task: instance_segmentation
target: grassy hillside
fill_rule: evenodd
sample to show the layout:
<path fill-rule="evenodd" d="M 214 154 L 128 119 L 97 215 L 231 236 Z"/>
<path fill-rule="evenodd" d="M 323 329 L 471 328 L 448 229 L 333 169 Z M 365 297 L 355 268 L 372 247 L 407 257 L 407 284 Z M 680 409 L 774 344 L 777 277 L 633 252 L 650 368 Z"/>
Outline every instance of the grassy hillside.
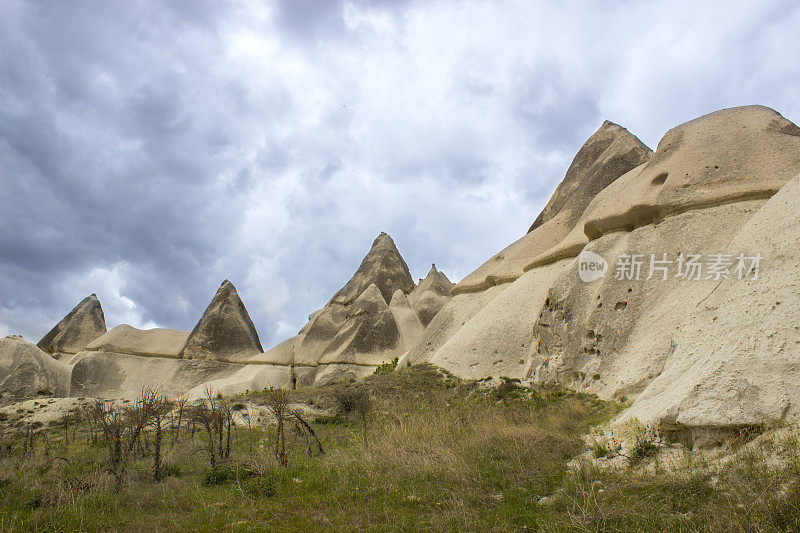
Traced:
<path fill-rule="evenodd" d="M 497 531 L 520 530 L 569 531 L 703 531 L 796 530 L 800 525 L 800 460 L 767 465 L 764 453 L 751 453 L 717 471 L 691 467 L 669 471 L 639 466 L 615 469 L 601 468 L 584 459 L 567 464 L 586 450 L 582 435 L 619 412 L 620 406 L 580 395 L 517 388 L 513 383 L 489 390 L 452 378 L 428 366 L 406 371 L 377 374 L 363 383 L 312 388 L 291 392 L 291 403 L 305 407 L 300 418 L 309 422 L 311 433 L 294 417 L 285 421 L 286 466 L 276 458 L 276 424 L 257 421 L 258 406 L 274 401 L 274 394 L 262 392 L 227 400 L 238 426 L 232 428 L 229 454 L 225 430 L 221 442 L 213 432 L 214 447 L 220 452 L 211 468 L 209 438 L 201 423 L 184 418 L 175 439 L 175 415 L 163 417 L 160 463 L 156 477 L 154 425 L 146 426 L 124 465 L 124 475 L 110 468 L 110 451 L 103 433 L 86 419 L 33 428 L 10 416 L 0 424 L 0 531 L 196 530 L 345 531 L 368 530 Z M 243 422 L 249 412 L 252 428 Z"/>

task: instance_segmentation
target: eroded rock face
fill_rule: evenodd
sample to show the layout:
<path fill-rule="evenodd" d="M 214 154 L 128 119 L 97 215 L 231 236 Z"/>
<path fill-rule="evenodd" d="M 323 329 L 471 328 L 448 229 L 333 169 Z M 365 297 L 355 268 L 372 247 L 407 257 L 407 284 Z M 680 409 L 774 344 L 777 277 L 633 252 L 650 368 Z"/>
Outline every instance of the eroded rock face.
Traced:
<path fill-rule="evenodd" d="M 345 306 L 352 304 L 367 288 L 371 284 L 375 284 L 386 303 L 390 302 L 393 293 L 400 288 L 407 295 L 413 290 L 415 286 L 406 264 L 396 247 L 394 242 L 388 234 L 382 232 L 374 241 L 370 250 L 355 273 L 345 286 L 334 295 L 330 302 Z"/>
<path fill-rule="evenodd" d="M 399 355 L 403 347 L 400 329 L 388 304 L 392 299 L 392 295 L 398 291 L 404 295 L 411 293 L 415 286 L 406 264 L 389 235 L 381 233 L 376 239 L 356 272 L 346 285 L 335 294 L 324 308 L 311 315 L 310 321 L 301 331 L 294 344 L 295 367 L 315 367 L 319 365 L 359 365 L 373 366 L 386 362 Z M 321 372 L 315 370 L 305 378 L 313 381 Z"/>
<path fill-rule="evenodd" d="M 558 383 L 577 390 L 595 393 L 603 397 L 619 396 L 634 397 L 661 371 L 666 357 L 672 350 L 672 338 L 680 322 L 717 283 L 712 279 L 688 280 L 675 277 L 674 265 L 665 280 L 662 272 L 654 272 L 653 277 L 647 281 L 650 253 L 661 259 L 663 253 L 674 260 L 680 253 L 708 255 L 724 250 L 732 237 L 763 204 L 759 199 L 683 213 L 666 219 L 657 225 L 646 225 L 629 232 L 614 232 L 593 241 L 584 248 L 608 259 L 610 270 L 600 279 L 587 283 L 579 279 L 576 261 L 567 259 L 569 265 L 548 286 L 547 296 L 532 327 L 529 371 L 524 377 L 540 384 Z M 621 280 L 616 277 L 615 266 L 618 256 L 640 254 L 647 259 L 638 280 Z M 528 275 L 551 267 L 547 265 L 530 270 Z"/>
<path fill-rule="evenodd" d="M 574 257 L 588 242 L 606 234 L 658 223 L 668 217 L 687 211 L 750 200 L 767 200 L 795 175 L 799 165 L 797 160 L 800 143 L 799 128 L 772 109 L 761 106 L 748 106 L 717 111 L 673 128 L 660 141 L 656 152 L 649 162 L 625 174 L 594 198 L 570 233 L 558 244 L 538 255 L 525 269 L 531 268 L 567 257 Z"/>
<path fill-rule="evenodd" d="M 665 135 L 654 154 L 614 179 L 570 217 L 564 215 L 570 191 L 581 186 L 570 182 L 559 189 L 531 232 L 475 271 L 453 290 L 454 297 L 437 314 L 407 358 L 408 362 L 431 361 L 462 377 L 476 378 L 507 375 L 542 384 L 556 383 L 603 397 L 624 396 L 636 400 L 627 417 L 689 431 L 757 424 L 781 417 L 798 417 L 793 386 L 800 378 L 800 333 L 796 324 L 800 261 L 798 213 L 799 184 L 791 179 L 800 171 L 800 129 L 768 107 L 752 106 L 715 112 L 672 129 Z M 743 282 L 702 277 L 698 281 L 654 272 L 655 279 L 647 280 L 650 256 L 675 258 L 681 254 L 763 254 L 765 263 L 760 279 Z M 577 254 L 592 251 L 609 261 L 609 272 L 588 283 L 578 277 Z M 614 266 L 619 256 L 641 254 L 646 260 L 640 279 L 617 277 Z"/>
<path fill-rule="evenodd" d="M 122 324 L 113 328 L 87 345 L 85 351 L 98 351 L 155 357 L 161 357 L 178 358 L 183 347 L 187 341 L 189 333 L 170 329 L 156 328 L 145 330 L 138 329 L 126 324 Z"/>
<path fill-rule="evenodd" d="M 424 332 L 424 326 L 417 314 L 411 305 L 408 298 L 399 288 L 394 294 L 388 308 L 392 314 L 400 335 L 400 352 L 405 353 L 417 342 Z"/>
<path fill-rule="evenodd" d="M 452 291 L 453 295 L 469 292 L 478 292 L 494 285 L 512 282 L 520 277 L 534 259 L 560 242 L 574 227 L 586 208 L 597 194 L 627 172 L 647 162 L 652 156 L 652 151 L 636 137 L 623 128 L 610 122 L 605 122 L 586 142 L 573 161 L 564 179 L 543 211 L 535 221 L 528 233 L 504 249 L 460 281 Z"/>
<path fill-rule="evenodd" d="M 51 354 L 75 354 L 84 349 L 87 344 L 107 332 L 103 311 L 99 301 L 95 294 L 91 294 L 77 305 L 51 330 L 36 344 L 40 349 Z"/>
<path fill-rule="evenodd" d="M 8 336 L 0 340 L 0 394 L 9 394 L 18 398 L 29 398 L 42 394 L 50 396 L 66 396 L 69 392 L 70 368 L 39 349 L 36 345 L 25 341 L 19 336 Z"/>
<path fill-rule="evenodd" d="M 797 385 L 800 374 L 800 225 L 800 175 L 787 184 L 772 198 L 735 234 L 727 248 L 734 255 L 760 253 L 762 257 L 757 277 L 725 280 L 706 291 L 691 312 L 683 315 L 673 339 L 673 349 L 668 352 L 661 372 L 641 393 L 625 416 L 674 430 L 701 428 L 734 428 L 785 419 L 796 420 L 800 415 L 800 390 Z"/>
<path fill-rule="evenodd" d="M 648 160 L 653 153 L 650 149 L 624 128 L 610 121 L 605 121 L 601 126 L 582 146 L 573 160 L 565 176 L 550 199 L 529 229 L 530 232 L 552 219 L 565 208 L 572 211 L 578 211 L 585 207 L 594 196 L 618 177 Z"/>
<path fill-rule="evenodd" d="M 437 270 L 434 263 L 427 275 L 411 293 L 408 298 L 422 325 L 426 327 L 434 317 L 451 298 L 450 293 L 454 286 L 443 272 Z"/>
<path fill-rule="evenodd" d="M 419 313 L 428 321 L 450 297 L 447 293 L 451 285 L 446 276 L 434 268 L 416 289 L 405 262 L 389 236 L 383 232 L 374 242 L 369 252 L 352 278 L 322 309 L 309 316 L 310 322 L 273 357 L 268 351 L 264 356 L 271 361 L 292 352 L 293 377 L 298 385 L 362 377 L 372 372 L 377 365 L 389 362 L 407 352 L 425 331 Z"/>
<path fill-rule="evenodd" d="M 180 358 L 227 361 L 244 361 L 263 352 L 256 330 L 250 317 L 233 284 L 226 279 L 220 287 L 198 323 L 190 334 L 180 353 Z"/>
<path fill-rule="evenodd" d="M 228 363 L 209 359 L 192 360 L 157 357 L 147 357 L 118 353 L 98 351 L 87 351 L 80 354 L 72 369 L 70 380 L 70 396 L 100 397 L 118 399 L 135 399 L 146 388 L 158 390 L 169 397 L 174 398 L 208 382 L 228 377 L 243 369 L 244 365 Z"/>
<path fill-rule="evenodd" d="M 306 354 L 319 354 L 315 364 L 342 363 L 376 365 L 381 363 L 400 348 L 399 330 L 392 314 L 377 285 L 371 283 L 352 305 L 342 306 L 335 304 L 328 306 L 317 316 L 305 335 L 300 349 Z"/>

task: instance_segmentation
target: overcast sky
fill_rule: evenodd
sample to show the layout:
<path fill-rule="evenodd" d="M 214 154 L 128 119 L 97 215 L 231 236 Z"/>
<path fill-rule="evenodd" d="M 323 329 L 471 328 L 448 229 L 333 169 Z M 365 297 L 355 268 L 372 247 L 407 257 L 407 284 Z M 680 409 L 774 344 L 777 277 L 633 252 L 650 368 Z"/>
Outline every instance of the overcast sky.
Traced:
<path fill-rule="evenodd" d="M 18 333 L 35 342 L 87 294 L 98 293 L 109 328 L 121 323 L 191 330 L 225 277 L 236 285 L 267 348 L 293 334 L 353 273 L 380 231 L 391 234 L 415 277 L 424 276 L 432 261 L 456 281 L 525 232 L 561 178 L 580 145 L 606 118 L 625 126 L 653 149 L 667 128 L 724 106 L 767 104 L 797 123 L 800 118 L 800 4 L 796 0 L 636 2 L 632 0 L 495 2 L 437 1 L 148 1 L 100 2 L 3 0 L 0 13 L 0 334 Z"/>

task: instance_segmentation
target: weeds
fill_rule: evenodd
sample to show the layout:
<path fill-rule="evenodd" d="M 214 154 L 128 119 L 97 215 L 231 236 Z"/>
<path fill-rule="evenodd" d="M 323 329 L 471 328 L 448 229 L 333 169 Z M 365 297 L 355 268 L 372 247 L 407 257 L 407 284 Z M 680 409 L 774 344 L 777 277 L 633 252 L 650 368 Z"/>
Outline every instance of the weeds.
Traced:
<path fill-rule="evenodd" d="M 529 390 L 514 382 L 499 401 L 495 391 L 447 375 L 429 366 L 372 376 L 360 383 L 302 389 L 284 394 L 257 392 L 227 402 L 210 393 L 194 404 L 185 404 L 182 418 L 175 403 L 161 420 L 160 482 L 153 482 L 158 425 L 149 417 L 130 446 L 141 417 L 133 412 L 153 403 L 103 404 L 104 417 L 113 422 L 117 413 L 124 421 L 119 441 L 111 430 L 111 448 L 102 421 L 83 416 L 70 419 L 68 434 L 62 424 L 37 428 L 21 419 L 0 426 L 0 483 L 0 530 L 220 530 L 263 529 L 293 531 L 391 530 L 542 531 L 794 531 L 800 529 L 800 449 L 796 436 L 783 427 L 785 438 L 775 443 L 763 435 L 740 445 L 726 462 L 710 463 L 696 460 L 656 472 L 646 467 L 665 450 L 658 433 L 641 426 L 627 428 L 625 436 L 614 434 L 587 447 L 581 436 L 618 413 L 620 406 L 583 395 L 547 390 Z M 638 468 L 601 466 L 620 462 L 591 461 L 589 455 L 636 457 L 636 435 L 642 443 Z M 260 417 L 275 397 L 283 420 L 284 465 L 276 452 L 277 417 Z M 126 455 L 124 481 L 119 487 L 109 464 L 116 442 Z M 369 420 L 368 444 L 363 437 L 362 412 Z"/>

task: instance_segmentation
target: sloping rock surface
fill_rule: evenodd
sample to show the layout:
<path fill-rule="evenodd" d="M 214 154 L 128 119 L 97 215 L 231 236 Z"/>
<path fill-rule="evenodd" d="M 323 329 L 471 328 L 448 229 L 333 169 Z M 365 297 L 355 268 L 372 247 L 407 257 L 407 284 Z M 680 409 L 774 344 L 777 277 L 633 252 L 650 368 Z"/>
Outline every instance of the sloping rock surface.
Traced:
<path fill-rule="evenodd" d="M 390 301 L 394 292 L 399 289 L 408 294 L 413 290 L 415 285 L 405 262 L 397 249 L 393 240 L 388 234 L 382 232 L 374 241 L 370 250 L 353 276 L 331 299 L 331 303 L 342 305 L 350 305 L 372 284 L 376 285 L 386 303 Z"/>
<path fill-rule="evenodd" d="M 605 122 L 586 142 L 572 163 L 564 179 L 542 213 L 536 220 L 528 233 L 501 251 L 459 282 L 453 290 L 453 295 L 469 292 L 478 292 L 497 284 L 512 282 L 521 276 L 525 268 L 538 256 L 560 242 L 573 228 L 595 195 L 628 171 L 648 161 L 653 152 L 636 137 L 623 128 L 610 122 Z"/>
<path fill-rule="evenodd" d="M 257 332 L 249 315 L 233 284 L 226 279 L 220 287 L 198 323 L 190 334 L 180 353 L 180 358 L 228 361 L 243 361 L 263 352 Z"/>
<path fill-rule="evenodd" d="M 87 345 L 85 351 L 100 351 L 133 355 L 178 358 L 181 350 L 187 341 L 189 333 L 170 329 L 156 328 L 145 330 L 138 329 L 126 324 L 122 324 L 113 328 Z"/>
<path fill-rule="evenodd" d="M 66 396 L 69 392 L 69 385 L 70 367 L 56 360 L 33 344 L 28 342 L 17 336 L 8 336 L 0 340 L 0 394 L 9 394 L 18 398 L 33 397 L 42 394 L 60 396 Z"/>
<path fill-rule="evenodd" d="M 727 248 L 734 257 L 761 255 L 757 276 L 724 279 L 709 290 L 691 313 L 683 320 L 674 336 L 674 347 L 658 376 L 644 389 L 625 416 L 671 429 L 706 427 L 717 428 L 752 426 L 785 419 L 797 419 L 800 414 L 800 389 L 797 385 L 800 371 L 800 247 L 800 175 L 788 183 L 755 214 L 734 236 Z"/>
<path fill-rule="evenodd" d="M 425 327 L 429 324 L 434 317 L 451 298 L 450 293 L 454 286 L 443 272 L 437 270 L 434 263 L 425 278 L 421 280 L 408 297 L 409 302 L 419 318 L 421 324 Z"/>
<path fill-rule="evenodd" d="M 52 354 L 60 353 L 73 354 L 77 353 L 84 349 L 87 344 L 107 332 L 102 308 L 96 295 L 92 294 L 84 299 L 77 305 L 37 343 L 38 348 L 46 352 Z"/>
<path fill-rule="evenodd" d="M 408 362 L 431 361 L 462 377 L 514 377 L 545 385 L 555 383 L 606 398 L 617 396 L 636 400 L 627 416 L 670 427 L 693 428 L 746 426 L 782 418 L 797 418 L 793 385 L 800 377 L 800 336 L 796 318 L 800 257 L 797 199 L 800 195 L 795 177 L 800 170 L 800 129 L 773 110 L 758 105 L 715 112 L 671 129 L 663 138 L 655 152 L 610 181 L 593 198 L 585 196 L 570 223 L 553 230 L 569 202 L 568 191 L 581 185 L 562 186 L 531 232 L 459 283 L 451 300 L 438 313 L 407 357 Z M 722 280 L 706 269 L 715 256 L 739 254 L 764 255 L 763 274 L 756 280 Z M 606 274 L 585 282 L 578 274 L 580 252 L 594 252 L 607 262 Z M 699 256 L 704 265 L 699 277 L 680 275 L 678 257 Z M 620 266 L 637 254 L 642 268 L 635 277 Z M 666 271 L 648 269 L 659 260 Z"/>

